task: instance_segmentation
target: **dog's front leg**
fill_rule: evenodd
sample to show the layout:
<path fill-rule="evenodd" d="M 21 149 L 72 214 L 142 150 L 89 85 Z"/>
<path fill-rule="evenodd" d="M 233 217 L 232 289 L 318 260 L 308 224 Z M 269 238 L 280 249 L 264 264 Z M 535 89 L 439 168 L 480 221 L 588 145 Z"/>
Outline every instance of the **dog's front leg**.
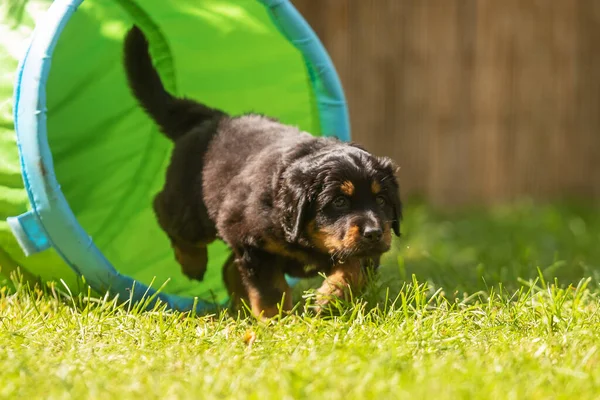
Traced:
<path fill-rule="evenodd" d="M 264 320 L 275 316 L 279 314 L 280 308 L 284 311 L 290 311 L 292 307 L 291 289 L 286 281 L 282 266 L 284 261 L 279 257 L 269 253 L 254 248 L 252 249 L 245 249 L 242 255 L 236 261 L 237 266 L 242 284 L 245 290 L 243 295 L 247 300 L 251 308 L 253 314 L 257 317 Z"/>
<path fill-rule="evenodd" d="M 317 304 L 319 310 L 328 304 L 334 297 L 342 299 L 348 299 L 349 290 L 355 295 L 362 290 L 366 282 L 366 272 L 362 265 L 360 260 L 357 259 L 353 260 L 349 260 L 342 264 L 335 264 L 321 286 L 318 290 Z"/>

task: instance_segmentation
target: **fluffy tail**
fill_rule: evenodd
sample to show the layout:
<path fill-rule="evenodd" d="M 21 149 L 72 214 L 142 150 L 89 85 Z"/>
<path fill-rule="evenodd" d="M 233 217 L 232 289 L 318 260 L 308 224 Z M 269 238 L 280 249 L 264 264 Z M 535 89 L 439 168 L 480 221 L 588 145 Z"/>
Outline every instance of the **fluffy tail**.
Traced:
<path fill-rule="evenodd" d="M 223 117 L 225 113 L 219 110 L 210 108 L 204 105 L 191 100 L 175 97 L 166 91 L 149 55 L 147 39 L 138 27 L 134 26 L 127 34 L 124 46 L 124 63 L 129 84 L 131 91 L 150 117 L 154 119 L 165 135 L 174 141 L 185 134 L 193 127 L 205 121 Z"/>

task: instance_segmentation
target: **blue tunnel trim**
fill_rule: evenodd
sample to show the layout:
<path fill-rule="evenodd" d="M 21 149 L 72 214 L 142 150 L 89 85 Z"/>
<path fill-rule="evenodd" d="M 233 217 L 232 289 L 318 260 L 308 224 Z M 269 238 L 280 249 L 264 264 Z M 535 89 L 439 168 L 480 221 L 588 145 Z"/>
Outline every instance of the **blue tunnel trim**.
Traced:
<path fill-rule="evenodd" d="M 283 35 L 301 52 L 311 72 L 311 81 L 317 100 L 317 105 L 322 132 L 325 136 L 335 136 L 344 141 L 350 141 L 350 125 L 347 105 L 341 82 L 334 66 L 326 50 L 315 33 L 289 0 L 258 0 L 267 7 L 275 24 Z"/>
<path fill-rule="evenodd" d="M 26 256 L 28 256 L 45 250 L 51 247 L 51 245 L 45 231 L 37 217 L 36 213 L 32 211 L 29 211 L 16 217 L 11 217 L 7 218 L 7 222 L 12 232 Z"/>

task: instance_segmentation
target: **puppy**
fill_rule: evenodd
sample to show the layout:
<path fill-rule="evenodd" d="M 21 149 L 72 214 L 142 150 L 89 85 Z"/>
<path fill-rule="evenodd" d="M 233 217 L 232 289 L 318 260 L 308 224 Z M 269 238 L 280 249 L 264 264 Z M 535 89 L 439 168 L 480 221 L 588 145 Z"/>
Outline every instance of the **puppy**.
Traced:
<path fill-rule="evenodd" d="M 392 233 L 400 235 L 401 205 L 395 167 L 390 159 L 375 157 L 360 147 L 331 138 L 316 137 L 262 115 L 250 114 L 235 116 L 188 99 L 175 97 L 166 91 L 152 63 L 146 38 L 136 26 L 126 36 L 124 48 L 124 63 L 130 88 L 140 104 L 174 145 L 165 185 L 155 198 L 153 206 L 159 223 L 170 239 L 177 260 L 188 277 L 201 280 L 206 270 L 208 244 L 220 237 L 234 251 L 223 272 L 225 283 L 235 302 L 247 301 L 254 315 L 264 318 L 275 317 L 281 307 L 286 311 L 292 308 L 291 293 L 284 275 L 307 278 L 324 272 L 328 277 L 320 290 L 324 304 L 327 295 L 342 296 L 344 287 L 351 286 L 359 291 L 364 281 L 364 264 L 378 265 L 380 256 L 390 248 Z"/>

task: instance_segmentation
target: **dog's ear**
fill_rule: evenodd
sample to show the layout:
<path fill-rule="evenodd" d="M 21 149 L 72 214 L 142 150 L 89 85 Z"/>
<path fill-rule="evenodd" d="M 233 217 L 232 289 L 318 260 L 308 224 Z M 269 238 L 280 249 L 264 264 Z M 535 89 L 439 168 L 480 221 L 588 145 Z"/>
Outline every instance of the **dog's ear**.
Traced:
<path fill-rule="evenodd" d="M 400 199 L 400 191 L 398 182 L 396 176 L 399 169 L 391 159 L 387 157 L 382 157 L 377 159 L 380 164 L 378 169 L 383 173 L 384 177 L 382 180 L 389 198 L 392 204 L 393 210 L 392 228 L 396 236 L 400 236 L 400 223 L 402 219 L 402 203 Z"/>
<path fill-rule="evenodd" d="M 291 243 L 296 242 L 299 238 L 305 225 L 310 202 L 309 191 L 305 184 L 303 177 L 296 172 L 283 177 L 281 182 L 281 186 L 276 201 L 276 208 L 280 210 L 280 216 L 284 233 L 287 241 Z"/>
<path fill-rule="evenodd" d="M 306 210 L 308 206 L 308 200 L 305 195 L 298 195 L 294 202 L 296 208 L 291 210 L 290 211 L 289 219 L 290 223 L 284 227 L 286 238 L 289 242 L 296 242 L 298 239 L 303 228 L 305 224 L 306 214 Z"/>
<path fill-rule="evenodd" d="M 400 237 L 400 222 L 402 219 L 402 204 L 400 199 L 399 192 L 397 186 L 396 189 L 390 192 L 390 200 L 391 198 L 394 214 L 394 218 L 392 221 L 392 228 L 396 236 Z"/>

